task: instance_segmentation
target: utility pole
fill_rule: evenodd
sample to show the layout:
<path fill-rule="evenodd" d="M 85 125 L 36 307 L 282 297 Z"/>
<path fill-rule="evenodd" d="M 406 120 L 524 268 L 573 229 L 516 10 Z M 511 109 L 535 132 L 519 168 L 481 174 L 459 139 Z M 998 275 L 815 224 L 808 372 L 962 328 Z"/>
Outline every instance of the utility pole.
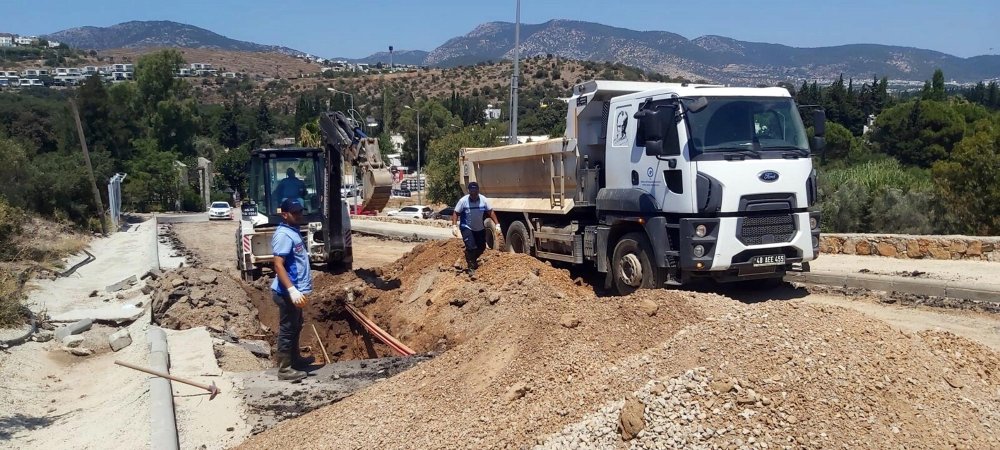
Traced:
<path fill-rule="evenodd" d="M 403 105 L 405 109 L 411 109 L 416 112 L 417 132 L 417 183 L 418 201 L 418 205 L 422 203 L 422 198 L 421 194 L 423 186 L 421 179 L 420 172 L 421 159 L 420 148 L 420 110 L 417 108 L 413 108 L 407 105 Z"/>
<path fill-rule="evenodd" d="M 78 110 L 74 100 L 71 97 L 69 100 L 71 108 L 75 121 L 89 177 L 98 210 L 103 235 L 107 237 L 108 233 L 107 225 L 102 200 L 96 182 L 82 125 Z"/>
<path fill-rule="evenodd" d="M 511 86 L 510 119 L 509 137 L 508 144 L 517 144 L 517 127 L 518 105 L 519 73 L 519 39 L 520 17 L 520 0 L 517 0 L 515 32 L 514 62 Z"/>

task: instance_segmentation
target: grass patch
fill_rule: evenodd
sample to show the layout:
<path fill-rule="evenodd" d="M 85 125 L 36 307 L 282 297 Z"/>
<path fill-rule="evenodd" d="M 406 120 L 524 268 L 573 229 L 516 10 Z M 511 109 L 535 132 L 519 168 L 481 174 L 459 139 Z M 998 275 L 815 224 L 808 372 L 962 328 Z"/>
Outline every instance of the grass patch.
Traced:
<path fill-rule="evenodd" d="M 18 326 L 24 323 L 25 317 L 23 309 L 24 294 L 21 281 L 17 275 L 5 268 L 0 268 L 0 328 L 10 328 Z"/>

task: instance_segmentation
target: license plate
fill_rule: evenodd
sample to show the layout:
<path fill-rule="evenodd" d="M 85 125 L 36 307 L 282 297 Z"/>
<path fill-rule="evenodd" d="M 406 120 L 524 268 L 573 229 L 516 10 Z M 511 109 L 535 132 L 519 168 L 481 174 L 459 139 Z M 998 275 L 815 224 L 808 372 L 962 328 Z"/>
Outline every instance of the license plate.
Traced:
<path fill-rule="evenodd" d="M 785 264 L 785 255 L 762 255 L 752 257 L 751 262 L 754 267 L 768 266 L 783 265 Z"/>

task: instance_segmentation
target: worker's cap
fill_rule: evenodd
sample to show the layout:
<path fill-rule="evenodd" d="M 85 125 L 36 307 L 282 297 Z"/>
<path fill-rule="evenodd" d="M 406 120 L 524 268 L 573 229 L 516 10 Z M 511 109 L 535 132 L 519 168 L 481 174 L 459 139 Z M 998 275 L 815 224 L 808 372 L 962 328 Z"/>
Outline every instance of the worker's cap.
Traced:
<path fill-rule="evenodd" d="M 281 212 L 284 212 L 293 214 L 297 214 L 303 212 L 303 208 L 302 204 L 295 200 L 291 199 L 286 199 L 281 203 L 280 208 Z"/>
<path fill-rule="evenodd" d="M 479 186 L 477 182 L 473 181 L 468 184 L 468 189 L 471 190 L 479 190 Z"/>

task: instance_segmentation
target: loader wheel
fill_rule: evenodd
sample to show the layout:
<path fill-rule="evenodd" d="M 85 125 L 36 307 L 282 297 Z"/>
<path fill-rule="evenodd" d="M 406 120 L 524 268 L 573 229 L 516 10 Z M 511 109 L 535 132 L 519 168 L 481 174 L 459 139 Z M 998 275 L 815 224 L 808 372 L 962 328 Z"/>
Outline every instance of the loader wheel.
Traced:
<path fill-rule="evenodd" d="M 663 286 L 665 279 L 665 271 L 656 267 L 652 249 L 645 234 L 638 232 L 631 232 L 620 238 L 614 249 L 612 259 L 612 287 L 618 295 L 628 295 L 639 289 L 657 288 Z"/>
<path fill-rule="evenodd" d="M 522 221 L 514 221 L 509 225 L 505 240 L 506 240 L 506 251 L 510 253 L 530 253 L 531 249 L 529 234 L 526 227 Z"/>

